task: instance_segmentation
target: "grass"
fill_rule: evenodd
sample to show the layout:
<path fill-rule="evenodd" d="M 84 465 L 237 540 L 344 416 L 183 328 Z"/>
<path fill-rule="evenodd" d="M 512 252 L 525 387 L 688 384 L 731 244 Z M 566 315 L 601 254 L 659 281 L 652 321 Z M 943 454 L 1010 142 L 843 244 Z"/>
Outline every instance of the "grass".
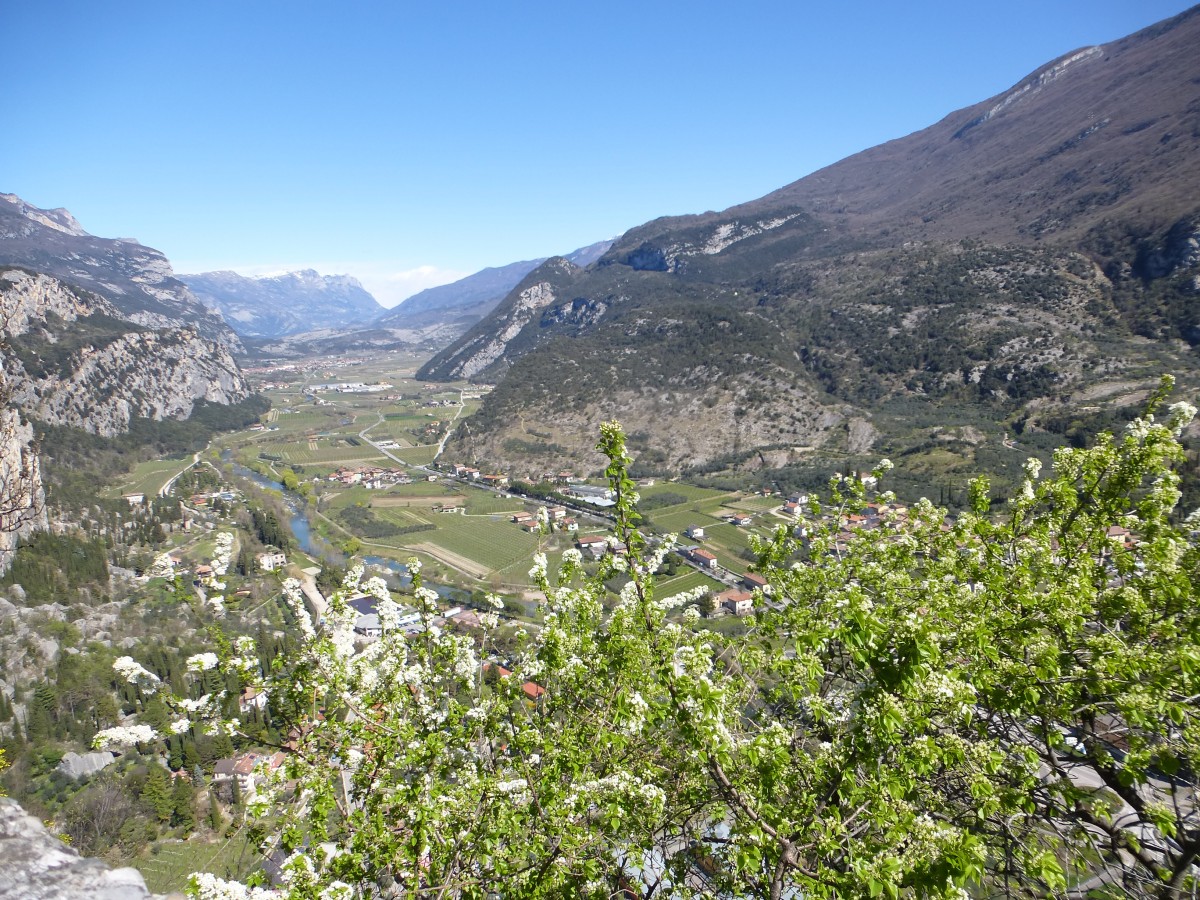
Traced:
<path fill-rule="evenodd" d="M 716 591 L 723 589 L 724 585 L 698 571 L 681 568 L 682 573 L 670 578 L 661 578 L 656 585 L 656 597 L 661 598 L 669 597 L 697 587 L 704 586 Z"/>
<path fill-rule="evenodd" d="M 727 494 L 714 490 L 676 482 L 659 482 L 652 486 L 638 488 L 638 493 L 643 500 L 662 494 L 677 494 L 686 498 L 688 502 L 727 497 Z"/>
<path fill-rule="evenodd" d="M 295 442 L 284 443 L 276 442 L 259 445 L 259 451 L 272 456 L 278 456 L 285 463 L 292 463 L 304 465 L 323 464 L 360 464 L 367 461 L 386 461 L 386 457 L 364 441 L 358 447 L 343 443 L 332 444 L 326 439 L 320 439 L 311 443 L 299 437 Z"/>
<path fill-rule="evenodd" d="M 475 490 L 469 490 L 465 493 L 467 512 L 471 515 L 500 515 L 527 510 L 526 504 L 521 499 L 509 499 L 485 491 Z"/>
<path fill-rule="evenodd" d="M 442 516 L 438 530 L 418 535 L 421 539 L 445 548 L 452 552 L 475 561 L 493 572 L 501 571 L 519 563 L 529 568 L 532 555 L 538 548 L 540 537 L 524 532 L 513 523 L 498 523 L 493 520 L 451 515 Z"/>
<path fill-rule="evenodd" d="M 109 495 L 115 497 L 131 493 L 143 493 L 149 496 L 155 495 L 171 477 L 190 464 L 190 456 L 182 459 L 155 459 L 140 463 L 117 485 L 112 488 Z"/>
<path fill-rule="evenodd" d="M 192 872 L 209 872 L 225 879 L 243 879 L 258 868 L 260 860 L 258 852 L 250 843 L 242 831 L 227 839 L 213 842 L 187 841 L 175 843 L 155 843 L 148 855 L 131 861 L 141 872 L 150 891 L 156 894 L 185 891 Z"/>
<path fill-rule="evenodd" d="M 668 533 L 673 532 L 682 536 L 687 528 L 693 525 L 701 526 L 707 529 L 719 523 L 718 519 L 708 513 L 702 512 L 693 504 L 688 506 L 671 507 L 664 510 L 656 510 L 648 515 L 654 526 L 660 533 Z"/>
<path fill-rule="evenodd" d="M 426 465 L 432 461 L 437 452 L 437 445 L 426 445 L 394 451 L 392 451 L 395 456 L 410 465 Z"/>
<path fill-rule="evenodd" d="M 767 511 L 782 505 L 784 499 L 774 496 L 749 495 L 737 500 L 727 500 L 726 505 L 731 508 L 753 513 Z"/>

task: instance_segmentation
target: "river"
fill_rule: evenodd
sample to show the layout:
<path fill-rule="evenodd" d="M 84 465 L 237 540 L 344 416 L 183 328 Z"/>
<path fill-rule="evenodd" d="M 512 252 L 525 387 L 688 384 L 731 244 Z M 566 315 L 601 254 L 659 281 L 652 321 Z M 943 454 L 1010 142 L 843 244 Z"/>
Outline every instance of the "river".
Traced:
<path fill-rule="evenodd" d="M 318 543 L 313 534 L 311 524 L 307 517 L 305 500 L 294 493 L 287 491 L 281 483 L 233 461 L 230 451 L 222 451 L 221 460 L 232 467 L 234 474 L 250 480 L 262 488 L 281 495 L 288 510 L 288 525 L 298 545 L 306 554 L 336 565 L 342 565 L 342 556 L 322 541 Z M 402 586 L 407 587 L 412 582 L 406 566 L 388 558 L 370 555 L 361 557 L 364 565 L 382 569 L 399 580 Z M 426 586 L 434 590 L 445 600 L 458 602 L 470 596 L 470 592 L 461 588 L 425 581 Z"/>

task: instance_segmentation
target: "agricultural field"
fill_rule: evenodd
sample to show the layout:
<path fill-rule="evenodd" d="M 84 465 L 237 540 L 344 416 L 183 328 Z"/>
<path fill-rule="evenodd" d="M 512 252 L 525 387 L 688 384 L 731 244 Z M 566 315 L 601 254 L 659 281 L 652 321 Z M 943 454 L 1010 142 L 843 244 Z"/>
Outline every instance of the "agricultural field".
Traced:
<path fill-rule="evenodd" d="M 656 597 L 662 599 L 703 586 L 715 592 L 722 591 L 726 587 L 719 582 L 697 571 L 681 567 L 680 573 L 671 578 L 663 577 L 659 579 L 656 585 Z"/>
<path fill-rule="evenodd" d="M 261 464 L 264 455 L 277 475 L 285 467 L 303 467 L 304 477 L 323 476 L 339 466 L 420 467 L 434 462 L 438 450 L 427 427 L 435 422 L 450 423 L 478 408 L 479 400 L 462 402 L 459 385 L 424 385 L 410 377 L 421 360 L 410 354 L 386 354 L 373 359 L 327 359 L 309 365 L 304 380 L 306 393 L 315 384 L 348 381 L 391 384 L 391 390 L 374 393 L 319 392 L 319 404 L 291 391 L 276 391 L 275 430 L 231 438 L 236 457 Z M 514 512 L 535 510 L 539 504 L 461 484 L 426 480 L 422 470 L 410 471 L 415 483 L 374 491 L 322 483 L 317 486 L 322 514 L 313 524 L 337 544 L 356 532 L 370 553 L 401 558 L 417 553 L 489 586 L 504 585 L 517 591 L 527 586 L 531 555 L 540 548 L 546 552 L 553 572 L 563 551 L 573 543 L 573 535 L 558 533 L 546 536 L 525 533 L 508 519 Z M 692 524 L 718 529 L 709 545 L 724 565 L 741 572 L 746 563 L 737 556 L 747 544 L 746 535 L 716 518 L 735 509 L 760 516 L 778 502 L 773 498 L 724 492 L 675 482 L 664 482 L 639 489 L 646 517 L 660 531 L 680 531 Z M 702 574 L 684 570 L 663 589 L 676 593 L 712 581 Z M 358 435 L 365 432 L 372 441 L 394 440 L 402 446 L 383 454 Z M 466 514 L 433 512 L 435 505 L 465 506 Z M 582 534 L 599 531 L 583 519 Z M 371 515 L 350 510 L 358 504 Z M 404 532 L 388 536 L 389 526 Z M 451 401 L 451 406 L 431 405 L 440 401 Z"/>
<path fill-rule="evenodd" d="M 346 441 L 332 442 L 325 439 L 314 441 L 305 441 L 297 443 L 264 445 L 261 451 L 271 456 L 278 456 L 280 461 L 286 464 L 310 465 L 321 464 L 333 467 L 340 465 L 360 465 L 370 462 L 383 465 L 387 457 L 365 442 L 360 441 L 357 447 Z"/>
<path fill-rule="evenodd" d="M 193 458 L 189 455 L 182 458 L 155 459 L 140 463 L 118 484 L 108 492 L 109 496 L 118 497 L 128 494 L 142 493 L 149 497 L 154 495 L 175 475 L 190 465 Z"/>
<path fill-rule="evenodd" d="M 437 445 L 428 445 L 403 449 L 391 452 L 397 457 L 409 465 L 420 466 L 427 465 L 433 461 L 438 449 Z"/>
<path fill-rule="evenodd" d="M 764 496 L 751 494 L 738 500 L 726 501 L 726 506 L 753 514 L 762 512 L 766 512 L 781 506 L 785 500 L 778 496 Z"/>
<path fill-rule="evenodd" d="M 542 536 L 527 534 L 514 524 L 458 515 L 441 515 L 437 531 L 420 535 L 424 539 L 459 555 L 477 562 L 491 572 L 503 571 L 517 563 L 524 563 L 526 570 L 533 554 L 538 551 Z"/>
<path fill-rule="evenodd" d="M 225 879 L 244 879 L 257 869 L 260 855 L 243 830 L 237 831 L 227 839 L 210 842 L 190 841 L 161 842 L 152 845 L 147 856 L 125 861 L 138 868 L 151 892 L 156 894 L 179 893 L 184 892 L 192 872 L 209 872 Z"/>
<path fill-rule="evenodd" d="M 703 527 L 707 529 L 721 522 L 713 515 L 700 511 L 699 505 L 691 504 L 686 506 L 673 507 L 663 510 L 655 510 L 647 514 L 647 518 L 651 520 L 655 528 L 661 533 L 675 533 L 682 536 L 687 528 L 694 525 Z"/>
<path fill-rule="evenodd" d="M 677 495 L 686 498 L 683 502 L 688 503 L 726 497 L 731 495 L 718 491 L 677 482 L 659 482 L 654 485 L 646 487 L 639 487 L 638 492 L 643 502 L 666 494 Z"/>

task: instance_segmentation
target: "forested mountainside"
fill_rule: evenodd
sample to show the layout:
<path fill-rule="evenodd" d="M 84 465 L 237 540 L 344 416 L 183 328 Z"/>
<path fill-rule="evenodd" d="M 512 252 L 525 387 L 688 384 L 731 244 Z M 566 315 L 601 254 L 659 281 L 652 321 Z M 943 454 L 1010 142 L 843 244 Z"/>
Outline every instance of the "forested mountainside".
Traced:
<path fill-rule="evenodd" d="M 769 471 L 813 456 L 908 451 L 932 443 L 967 460 L 1008 432 L 1068 429 L 1064 410 L 1130 402 L 1166 370 L 1188 379 L 1196 373 L 1200 285 L 1200 121 L 1200 12 L 1194 10 L 1119 41 L 1071 53 L 1039 69 L 1006 93 L 950 115 L 932 127 L 849 158 L 764 197 L 719 213 L 656 220 L 625 233 L 590 270 L 552 259 L 527 276 L 488 318 L 424 367 L 422 378 L 501 380 L 479 414 L 459 427 L 446 452 L 514 469 L 588 458 L 595 423 L 615 416 L 625 422 L 646 466 L 664 471 L 750 467 Z"/>

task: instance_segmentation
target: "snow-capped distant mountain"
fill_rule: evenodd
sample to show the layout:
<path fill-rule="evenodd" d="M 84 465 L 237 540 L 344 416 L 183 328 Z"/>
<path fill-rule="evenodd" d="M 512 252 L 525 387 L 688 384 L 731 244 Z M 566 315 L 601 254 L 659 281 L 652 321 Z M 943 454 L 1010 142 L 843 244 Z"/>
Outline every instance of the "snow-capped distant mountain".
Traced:
<path fill-rule="evenodd" d="M 202 302 L 217 310 L 237 333 L 244 337 L 278 337 L 328 328 L 341 328 L 371 321 L 383 313 L 384 309 L 356 278 L 346 275 L 323 276 L 311 269 L 274 276 L 253 278 L 226 271 L 179 275 Z"/>

